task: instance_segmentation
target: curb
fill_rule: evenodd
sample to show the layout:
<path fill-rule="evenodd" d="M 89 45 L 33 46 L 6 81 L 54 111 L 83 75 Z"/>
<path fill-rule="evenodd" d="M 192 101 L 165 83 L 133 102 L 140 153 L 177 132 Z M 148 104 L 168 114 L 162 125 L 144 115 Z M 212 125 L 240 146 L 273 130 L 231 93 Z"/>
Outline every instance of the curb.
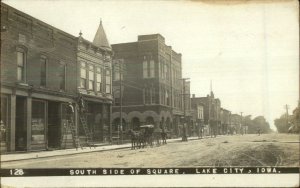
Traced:
<path fill-rule="evenodd" d="M 76 155 L 88 153 L 97 152 L 111 151 L 125 149 L 131 148 L 131 145 L 127 146 L 125 146 L 119 145 L 122 147 L 111 148 L 95 150 L 81 151 L 74 153 L 64 153 L 52 155 L 46 156 L 40 156 L 40 158 L 37 153 L 36 156 L 38 156 L 38 157 L 32 156 L 31 156 L 27 158 L 16 159 L 8 160 L 10 159 L 3 161 L 1 159 L 1 163 L 6 163 L 20 161 L 33 160 L 31 159 L 48 158 L 59 157 L 63 156 Z M 181 142 L 181 138 L 177 138 L 179 139 L 169 140 L 168 144 L 169 143 L 172 143 Z M 189 141 L 202 140 L 196 137 L 191 137 L 188 139 Z M 87 148 L 89 147 L 85 148 L 83 149 L 89 149 Z M 16 154 L 19 155 L 23 155 L 21 154 Z M 100 145 L 99 147 L 101 147 Z M 9 153 L 8 155 L 10 155 Z M 13 153 L 12 155 L 14 155 Z"/>

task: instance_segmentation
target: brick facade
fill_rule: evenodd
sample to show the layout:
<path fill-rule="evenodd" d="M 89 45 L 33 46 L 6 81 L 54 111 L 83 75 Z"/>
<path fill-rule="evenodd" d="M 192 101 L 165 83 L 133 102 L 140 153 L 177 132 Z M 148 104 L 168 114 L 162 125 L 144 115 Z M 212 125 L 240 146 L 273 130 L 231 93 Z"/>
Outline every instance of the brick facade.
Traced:
<path fill-rule="evenodd" d="M 125 124 L 123 129 L 137 129 L 144 124 L 153 124 L 157 127 L 164 128 L 173 135 L 179 135 L 180 131 L 181 118 L 184 114 L 183 105 L 183 87 L 181 79 L 182 77 L 181 54 L 177 53 L 169 46 L 165 45 L 165 39 L 159 34 L 154 34 L 150 35 L 140 35 L 137 42 L 117 44 L 112 45 L 116 67 L 114 74 L 118 74 L 118 62 L 124 65 L 121 67 L 123 74 L 122 87 L 122 109 L 123 113 L 122 117 Z M 113 78 L 113 83 L 115 103 L 113 107 L 113 119 L 112 117 L 113 126 L 117 127 L 120 123 L 120 100 L 119 96 L 120 81 Z"/>

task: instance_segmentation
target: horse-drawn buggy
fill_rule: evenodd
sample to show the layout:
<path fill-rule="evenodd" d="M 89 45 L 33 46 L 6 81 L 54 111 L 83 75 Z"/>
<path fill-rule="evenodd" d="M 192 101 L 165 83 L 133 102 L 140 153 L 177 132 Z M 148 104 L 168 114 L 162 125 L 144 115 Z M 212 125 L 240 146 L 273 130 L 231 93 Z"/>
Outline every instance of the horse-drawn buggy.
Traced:
<path fill-rule="evenodd" d="M 155 126 L 150 124 L 151 125 L 144 125 L 140 126 L 140 130 L 134 130 L 130 129 L 128 132 L 130 136 L 132 145 L 131 149 L 143 148 L 147 146 L 153 147 L 153 143 L 155 139 L 156 142 L 156 145 L 160 145 L 160 140 L 164 140 L 162 142 L 163 144 L 166 143 L 166 139 L 167 135 L 165 131 L 164 130 L 159 128 L 155 128 Z"/>

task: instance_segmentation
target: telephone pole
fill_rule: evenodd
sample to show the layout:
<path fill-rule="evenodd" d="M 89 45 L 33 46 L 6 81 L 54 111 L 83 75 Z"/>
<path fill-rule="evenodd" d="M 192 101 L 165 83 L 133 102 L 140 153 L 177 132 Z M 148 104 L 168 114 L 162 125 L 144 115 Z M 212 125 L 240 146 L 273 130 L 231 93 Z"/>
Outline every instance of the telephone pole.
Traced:
<path fill-rule="evenodd" d="M 188 80 L 191 78 L 183 78 L 179 79 L 182 80 L 183 84 L 183 94 L 182 92 L 183 98 L 184 111 L 183 126 L 183 134 L 184 134 L 182 138 L 182 141 L 187 141 L 186 130 L 186 125 L 185 127 L 186 121 L 186 95 L 190 95 L 188 94 L 186 94 L 186 80 Z"/>
<path fill-rule="evenodd" d="M 286 103 L 285 107 L 286 111 L 286 125 L 288 128 L 288 115 L 289 117 L 288 112 L 289 107 Z"/>
<path fill-rule="evenodd" d="M 122 87 L 123 73 L 124 69 L 123 71 L 123 66 L 124 60 L 123 59 L 119 59 L 115 60 L 115 75 L 117 71 L 119 75 L 119 86 L 120 102 L 119 108 L 120 114 L 120 120 L 118 129 L 118 132 L 121 132 L 120 136 L 119 134 L 121 141 L 122 144 L 123 140 L 123 123 L 122 118 L 123 120 L 122 115 L 122 105 L 123 101 L 122 96 Z"/>

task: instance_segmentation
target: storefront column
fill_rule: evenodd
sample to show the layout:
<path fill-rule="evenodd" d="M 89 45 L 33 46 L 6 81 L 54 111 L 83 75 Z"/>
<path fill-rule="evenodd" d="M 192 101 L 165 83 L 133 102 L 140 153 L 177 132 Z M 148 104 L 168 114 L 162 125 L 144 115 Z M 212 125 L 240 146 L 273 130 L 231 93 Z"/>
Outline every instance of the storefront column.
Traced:
<path fill-rule="evenodd" d="M 27 147 L 26 147 L 28 152 L 29 151 L 31 150 L 31 139 L 32 133 L 31 129 L 32 123 L 32 98 L 30 96 L 26 98 L 26 107 L 27 123 Z"/>
<path fill-rule="evenodd" d="M 15 151 L 15 130 L 16 126 L 15 122 L 16 114 L 16 95 L 14 94 L 13 93 L 10 97 L 10 109 L 9 107 L 10 111 L 9 114 L 10 130 L 10 138 L 9 143 L 10 143 L 9 147 L 10 151 Z"/>

